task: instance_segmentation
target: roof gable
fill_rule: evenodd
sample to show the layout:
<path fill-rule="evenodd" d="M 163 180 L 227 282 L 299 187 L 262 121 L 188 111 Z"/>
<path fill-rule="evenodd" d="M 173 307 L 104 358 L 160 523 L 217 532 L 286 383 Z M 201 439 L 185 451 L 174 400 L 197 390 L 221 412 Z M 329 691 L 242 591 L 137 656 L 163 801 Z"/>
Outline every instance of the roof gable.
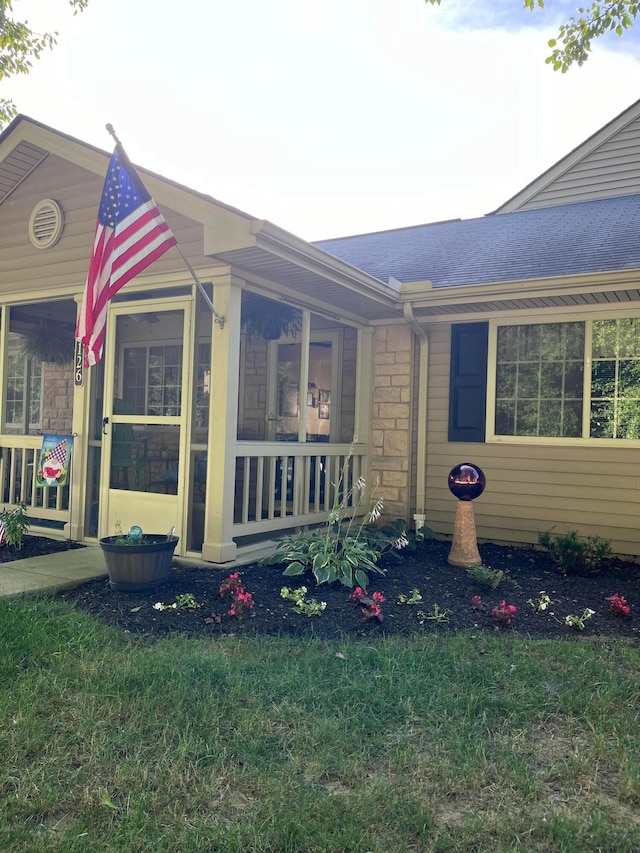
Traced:
<path fill-rule="evenodd" d="M 494 213 L 501 214 L 515 211 L 636 193 L 640 192 L 640 99 L 591 136 L 498 208 Z"/>

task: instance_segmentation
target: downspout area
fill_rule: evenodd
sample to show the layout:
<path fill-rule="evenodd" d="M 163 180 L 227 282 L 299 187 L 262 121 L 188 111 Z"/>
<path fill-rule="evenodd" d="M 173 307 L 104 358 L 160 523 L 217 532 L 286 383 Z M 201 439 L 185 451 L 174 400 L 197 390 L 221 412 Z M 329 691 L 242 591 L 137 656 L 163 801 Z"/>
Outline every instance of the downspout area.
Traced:
<path fill-rule="evenodd" d="M 416 511 L 413 517 L 416 531 L 425 526 L 426 512 L 426 467 L 427 421 L 428 376 L 429 358 L 429 341 L 427 333 L 417 320 L 411 302 L 404 302 L 403 307 L 405 320 L 411 327 L 419 342 L 419 363 L 418 386 L 417 417 L 416 492 Z"/>

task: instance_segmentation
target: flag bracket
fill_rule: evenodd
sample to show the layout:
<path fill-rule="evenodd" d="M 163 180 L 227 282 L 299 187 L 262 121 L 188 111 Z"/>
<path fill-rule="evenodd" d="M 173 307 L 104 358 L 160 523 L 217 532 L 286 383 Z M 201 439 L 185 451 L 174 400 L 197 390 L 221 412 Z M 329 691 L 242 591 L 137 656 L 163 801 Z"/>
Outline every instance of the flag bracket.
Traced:
<path fill-rule="evenodd" d="M 218 314 L 202 283 L 199 279 L 191 264 L 181 249 L 176 243 L 175 247 L 180 255 L 184 263 L 191 275 L 198 289 L 214 317 L 214 322 L 219 325 L 220 329 L 224 329 L 225 321 L 225 317 Z M 112 136 L 120 152 L 122 159 L 130 165 L 132 165 L 112 125 L 109 122 L 106 126 L 107 132 Z"/>

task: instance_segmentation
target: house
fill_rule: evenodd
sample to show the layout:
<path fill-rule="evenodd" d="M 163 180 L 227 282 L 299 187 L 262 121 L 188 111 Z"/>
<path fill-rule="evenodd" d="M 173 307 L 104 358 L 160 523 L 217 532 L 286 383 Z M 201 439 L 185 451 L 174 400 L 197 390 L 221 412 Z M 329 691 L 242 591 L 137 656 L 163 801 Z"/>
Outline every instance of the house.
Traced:
<path fill-rule="evenodd" d="M 618 553 L 640 555 L 637 515 L 640 466 L 640 105 L 639 101 L 490 216 L 309 243 L 273 225 L 143 169 L 139 171 L 215 308 L 215 317 L 176 249 L 170 250 L 118 293 L 110 306 L 104 360 L 86 371 L 75 361 L 73 336 L 109 154 L 20 115 L 0 136 L 0 489 L 3 504 L 25 501 L 36 529 L 60 529 L 73 539 L 91 541 L 135 523 L 150 533 L 177 528 L 180 555 L 226 564 L 258 557 L 280 531 L 318 523 L 361 476 L 384 499 L 386 515 L 451 534 L 456 504 L 447 487 L 447 474 L 458 463 L 469 460 L 484 469 L 488 487 L 474 505 L 479 538 L 527 543 L 552 526 L 607 536 Z M 63 489 L 36 485 L 36 467 L 43 434 L 75 435 L 70 481 Z M 266 328 L 274 314 L 281 327 Z"/>

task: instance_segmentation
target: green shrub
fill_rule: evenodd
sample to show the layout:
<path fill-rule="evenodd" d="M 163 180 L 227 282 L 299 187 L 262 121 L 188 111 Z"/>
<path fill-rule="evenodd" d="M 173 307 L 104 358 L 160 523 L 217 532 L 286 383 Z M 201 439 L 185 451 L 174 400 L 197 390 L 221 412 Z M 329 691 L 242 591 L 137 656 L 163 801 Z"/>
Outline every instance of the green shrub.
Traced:
<path fill-rule="evenodd" d="M 26 504 L 22 503 L 11 510 L 4 509 L 0 514 L 0 520 L 4 528 L 4 542 L 10 546 L 14 546 L 19 550 L 22 546 L 23 537 L 28 530 L 30 525 L 30 520 L 26 512 Z"/>
<path fill-rule="evenodd" d="M 554 561 L 559 572 L 566 575 L 571 574 L 592 574 L 598 571 L 603 560 L 612 554 L 610 540 L 595 535 L 583 538 L 579 538 L 577 530 L 570 530 L 563 534 L 552 534 L 553 529 L 539 534 L 538 541 L 541 546 L 547 548 Z"/>

